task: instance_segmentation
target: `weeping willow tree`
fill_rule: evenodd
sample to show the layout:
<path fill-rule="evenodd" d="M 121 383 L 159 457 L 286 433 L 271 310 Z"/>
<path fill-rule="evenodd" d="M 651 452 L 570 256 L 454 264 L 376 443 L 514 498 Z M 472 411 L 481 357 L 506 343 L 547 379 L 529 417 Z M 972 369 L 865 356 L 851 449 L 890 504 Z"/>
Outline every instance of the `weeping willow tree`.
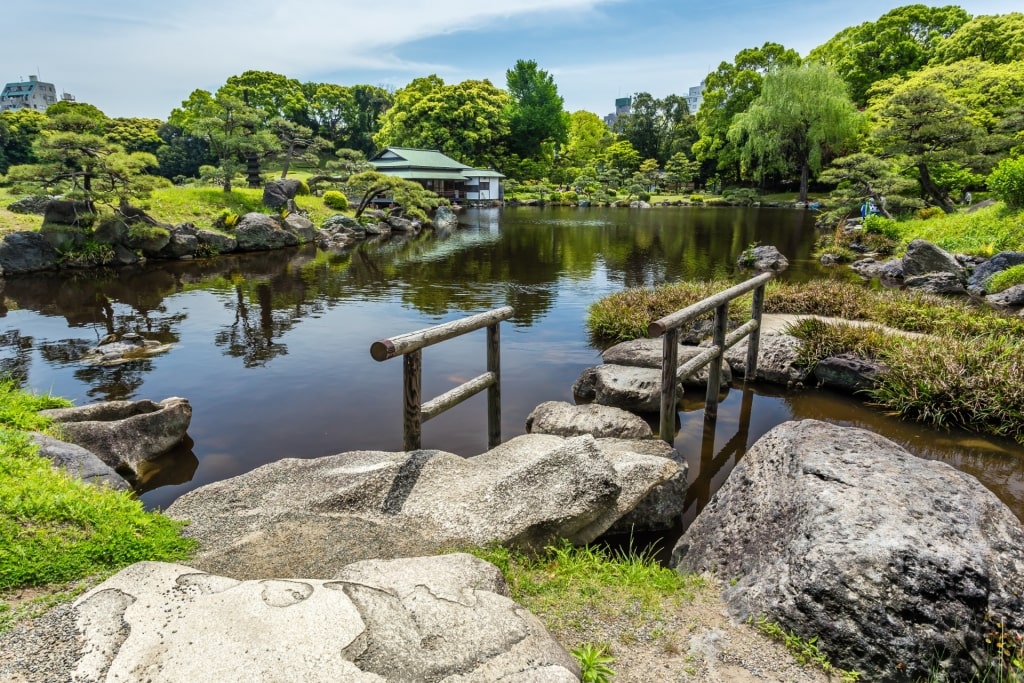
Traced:
<path fill-rule="evenodd" d="M 800 179 L 799 201 L 806 202 L 809 179 L 817 176 L 828 159 L 850 153 L 864 125 L 864 120 L 849 97 L 845 82 L 828 67 L 818 64 L 784 67 L 765 76 L 760 94 L 745 112 L 737 115 L 728 132 L 729 140 L 740 148 L 742 165 L 745 175 L 759 181 L 772 177 L 792 178 L 798 174 Z"/>

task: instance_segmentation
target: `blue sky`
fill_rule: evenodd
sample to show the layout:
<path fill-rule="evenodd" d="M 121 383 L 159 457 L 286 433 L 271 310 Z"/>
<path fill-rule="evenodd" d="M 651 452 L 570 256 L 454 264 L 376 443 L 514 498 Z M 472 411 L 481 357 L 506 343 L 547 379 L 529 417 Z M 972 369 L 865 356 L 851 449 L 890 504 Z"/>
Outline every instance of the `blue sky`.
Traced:
<path fill-rule="evenodd" d="M 374 2 L 343 0 L 179 0 L 157 3 L 128 0 L 18 0 L 5 6 L 0 81 L 16 81 L 34 74 L 113 116 L 145 116 L 163 119 L 196 88 L 215 90 L 230 76 L 251 69 L 268 70 L 304 81 L 371 84 L 400 88 L 416 77 L 435 73 L 448 82 L 485 78 L 504 88 L 506 71 L 519 59 L 532 59 L 554 76 L 568 111 L 584 109 L 603 115 L 612 111 L 614 99 L 644 90 L 657 97 L 685 93 L 722 61 L 731 61 L 739 50 L 773 40 L 804 54 L 847 26 L 874 20 L 892 8 L 911 3 L 882 0 L 768 0 L 761 2 L 734 0 L 421 0 Z M 1021 11 L 1021 0 L 976 0 L 957 3 L 972 15 Z"/>

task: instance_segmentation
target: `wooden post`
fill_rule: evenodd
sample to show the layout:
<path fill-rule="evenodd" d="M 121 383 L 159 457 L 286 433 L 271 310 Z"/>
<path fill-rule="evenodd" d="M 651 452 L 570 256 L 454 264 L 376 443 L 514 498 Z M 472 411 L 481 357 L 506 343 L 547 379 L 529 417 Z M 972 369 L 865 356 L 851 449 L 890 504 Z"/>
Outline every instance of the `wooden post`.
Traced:
<path fill-rule="evenodd" d="M 404 355 L 403 360 L 404 382 L 404 410 L 403 429 L 404 451 L 417 450 L 421 448 L 421 433 L 422 429 L 421 406 L 421 385 L 422 351 L 418 349 Z"/>
<path fill-rule="evenodd" d="M 488 389 L 487 397 L 488 425 L 488 448 L 492 449 L 501 444 L 501 406 L 500 383 L 500 335 L 499 322 L 487 326 L 487 371 L 493 374 L 495 381 Z"/>
<path fill-rule="evenodd" d="M 758 360 L 760 331 L 763 309 L 765 289 L 765 284 L 762 284 L 754 290 L 751 317 L 752 319 L 757 321 L 757 326 L 749 335 L 744 377 L 744 381 L 752 381 L 756 379 L 757 364 Z"/>
<path fill-rule="evenodd" d="M 705 407 L 705 416 L 712 419 L 717 418 L 718 397 L 720 389 L 722 354 L 708 365 L 708 380 Z M 727 331 L 729 305 L 728 300 L 716 307 L 715 314 L 712 346 L 720 350 L 724 350 Z"/>
<path fill-rule="evenodd" d="M 676 368 L 678 360 L 678 349 L 679 327 L 673 327 L 665 332 L 663 336 L 663 348 L 659 438 L 670 445 L 674 443 L 675 433 L 675 417 L 677 413 L 676 384 Z"/>

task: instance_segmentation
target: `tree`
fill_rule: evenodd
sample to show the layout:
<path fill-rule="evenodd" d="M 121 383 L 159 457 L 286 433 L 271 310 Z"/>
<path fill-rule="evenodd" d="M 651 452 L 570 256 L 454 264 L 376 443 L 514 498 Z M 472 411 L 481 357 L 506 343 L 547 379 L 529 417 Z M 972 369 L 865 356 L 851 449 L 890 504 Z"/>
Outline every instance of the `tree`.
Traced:
<path fill-rule="evenodd" d="M 697 162 L 688 158 L 684 152 L 677 152 L 670 158 L 665 167 L 666 180 L 674 186 L 674 190 L 678 192 L 682 184 L 691 182 L 697 175 L 700 169 L 700 164 Z"/>
<path fill-rule="evenodd" d="M 568 127 L 563 108 L 563 100 L 551 75 L 539 68 L 534 60 L 518 60 L 513 68 L 506 71 L 506 83 L 511 100 L 509 108 L 509 133 L 508 150 L 524 159 L 539 156 L 543 143 L 552 142 L 560 145 L 567 142 Z"/>
<path fill-rule="evenodd" d="M 954 213 L 955 207 L 947 192 L 933 180 L 932 169 L 936 164 L 947 163 L 964 164 L 976 152 L 978 139 L 982 131 L 966 119 L 967 109 L 951 101 L 937 87 L 914 83 L 899 88 L 889 97 L 883 101 L 877 111 L 878 126 L 873 132 L 874 141 L 882 157 L 892 157 L 916 170 L 923 193 L 947 213 Z"/>
<path fill-rule="evenodd" d="M 392 106 L 394 99 L 392 93 L 380 87 L 368 85 L 355 85 L 350 88 L 355 104 L 354 110 L 355 116 L 349 125 L 346 146 L 362 152 L 369 157 L 376 151 L 374 137 L 380 129 L 380 121 L 384 113 Z"/>
<path fill-rule="evenodd" d="M 34 154 L 37 164 L 12 166 L 7 178 L 15 184 L 36 184 L 48 192 L 79 200 L 91 207 L 97 202 L 109 205 L 122 214 L 127 213 L 131 200 L 146 197 L 160 180 L 147 172 L 158 165 L 154 155 L 143 152 L 127 152 L 120 146 L 106 140 L 96 132 L 96 119 L 72 110 L 51 118 L 45 130 L 34 141 Z"/>
<path fill-rule="evenodd" d="M 310 83 L 303 86 L 308 104 L 308 114 L 314 133 L 336 145 L 341 142 L 349 132 L 357 117 L 356 101 L 351 89 L 340 85 Z"/>
<path fill-rule="evenodd" d="M 280 149 L 278 154 L 282 160 L 281 179 L 286 178 L 292 162 L 298 158 L 314 168 L 319 162 L 318 152 L 329 144 L 325 139 L 314 136 L 311 129 L 283 118 L 279 118 L 270 122 L 270 127 L 280 143 Z"/>
<path fill-rule="evenodd" d="M 164 143 L 158 132 L 163 122 L 158 119 L 146 118 L 115 118 L 110 121 L 104 136 L 108 141 L 121 146 L 128 152 L 140 151 L 155 154 Z"/>
<path fill-rule="evenodd" d="M 45 114 L 29 109 L 0 112 L 0 174 L 6 173 L 9 167 L 13 165 L 30 164 L 36 162 L 33 150 L 33 142 L 49 121 Z"/>
<path fill-rule="evenodd" d="M 637 92 L 631 99 L 631 110 L 629 114 L 620 117 L 616 122 L 615 128 L 632 146 L 643 158 L 659 158 L 661 150 L 663 124 L 661 118 L 659 102 L 648 93 L 644 92 Z"/>
<path fill-rule="evenodd" d="M 741 157 L 748 172 L 759 181 L 774 174 L 786 177 L 795 172 L 799 175 L 799 201 L 806 202 L 809 179 L 820 171 L 827 158 L 851 143 L 862 129 L 863 120 L 848 96 L 845 84 L 832 70 L 822 65 L 813 63 L 798 67 L 785 67 L 765 76 L 761 93 L 746 112 L 737 115 L 729 131 L 729 140 L 741 146 Z"/>
<path fill-rule="evenodd" d="M 935 50 L 932 63 L 949 64 L 973 57 L 990 63 L 1005 64 L 1016 61 L 1024 61 L 1024 14 L 1017 12 L 1003 15 L 991 15 L 977 16 L 961 26 L 947 39 L 941 42 Z"/>
<path fill-rule="evenodd" d="M 621 140 L 610 145 L 601 156 L 600 161 L 607 167 L 617 171 L 625 176 L 629 176 L 639 168 L 642 160 L 641 156 L 628 140 Z"/>
<path fill-rule="evenodd" d="M 728 132 L 734 117 L 745 110 L 760 93 L 761 83 L 765 75 L 783 66 L 793 66 L 800 63 L 800 54 L 777 43 L 766 42 L 762 47 L 743 50 L 736 55 L 733 63 L 722 62 L 716 71 L 706 77 L 702 104 L 696 116 L 696 129 L 699 136 L 692 149 L 696 159 L 702 163 L 706 175 L 713 175 L 717 170 L 727 182 L 740 180 L 740 156 L 738 147 L 728 139 Z"/>
<path fill-rule="evenodd" d="M 157 131 L 163 143 L 156 151 L 156 156 L 159 162 L 159 174 L 168 179 L 199 177 L 200 166 L 215 164 L 217 160 L 213 155 L 207 142 L 186 132 L 182 127 L 166 122 Z"/>
<path fill-rule="evenodd" d="M 810 52 L 808 59 L 832 67 L 849 85 L 852 98 L 858 106 L 866 105 L 869 87 L 876 82 L 897 75 L 906 75 L 921 68 L 933 58 L 939 45 L 970 19 L 970 15 L 958 6 L 931 7 L 921 4 L 913 4 L 891 10 L 874 22 L 865 22 L 858 26 L 846 28 L 828 41 Z"/>
<path fill-rule="evenodd" d="M 917 184 L 913 181 L 900 174 L 892 160 L 884 160 L 863 151 L 834 160 L 819 176 L 820 181 L 837 185 L 831 197 L 840 203 L 839 211 L 844 216 L 867 199 L 871 199 L 880 212 L 887 218 L 892 218 L 889 208 L 897 207 L 920 206 L 922 201 L 904 198 Z"/>
<path fill-rule="evenodd" d="M 349 194 L 361 196 L 354 213 L 356 218 L 360 217 L 376 198 L 389 197 L 408 214 L 421 219 L 427 219 L 427 211 L 437 207 L 441 201 L 437 195 L 425 189 L 418 183 L 375 171 L 365 171 L 351 176 L 346 183 Z"/>
<path fill-rule="evenodd" d="M 169 122 L 206 142 L 218 163 L 218 178 L 225 192 L 231 192 L 233 179 L 245 166 L 246 160 L 254 156 L 258 157 L 279 148 L 279 143 L 272 133 L 259 127 L 259 115 L 239 98 L 219 91 L 215 97 L 205 90 L 195 90 L 181 107 L 170 112 Z"/>
<path fill-rule="evenodd" d="M 496 88 L 488 81 L 467 80 L 455 85 L 447 85 L 435 75 L 416 79 L 396 93 L 393 106 L 382 116 L 380 130 L 373 140 L 381 147 L 395 145 L 438 150 L 470 166 L 494 166 L 503 156 L 503 142 L 507 139 L 509 128 L 506 113 L 510 102 L 508 94 Z"/>
<path fill-rule="evenodd" d="M 586 166 L 593 164 L 597 157 L 614 139 L 608 128 L 600 118 L 592 112 L 580 110 L 572 113 L 569 117 L 568 138 L 567 144 L 562 148 L 562 158 L 565 165 L 581 169 Z"/>

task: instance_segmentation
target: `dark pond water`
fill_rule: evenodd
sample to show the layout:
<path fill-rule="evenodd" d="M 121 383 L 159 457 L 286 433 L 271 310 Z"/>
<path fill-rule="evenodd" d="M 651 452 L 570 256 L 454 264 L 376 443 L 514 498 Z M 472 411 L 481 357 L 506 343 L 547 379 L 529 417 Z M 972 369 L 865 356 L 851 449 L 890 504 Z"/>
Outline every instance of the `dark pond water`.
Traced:
<path fill-rule="evenodd" d="M 0 328 L 0 369 L 18 374 L 32 388 L 71 398 L 78 404 L 100 400 L 186 396 L 192 403 L 191 443 L 172 455 L 175 467 L 154 468 L 141 497 L 149 507 L 164 507 L 186 491 L 285 457 L 311 458 L 356 449 L 401 450 L 401 360 L 376 363 L 368 353 L 371 342 L 503 305 L 513 305 L 517 315 L 502 327 L 503 437 L 523 434 L 526 415 L 543 400 L 571 400 L 571 385 L 583 369 L 600 361 L 583 328 L 588 304 L 624 287 L 690 278 L 731 277 L 736 256 L 752 242 L 777 245 L 792 261 L 785 278 L 847 277 L 846 271 L 825 271 L 809 257 L 815 237 L 812 216 L 800 211 L 765 209 L 519 209 L 467 211 L 461 228 L 448 234 L 361 244 L 346 253 L 330 254 L 307 248 L 191 262 L 155 263 L 143 269 L 10 278 L 4 281 Z M 961 433 L 933 432 L 874 412 L 849 399 L 816 390 L 789 392 L 760 387 L 730 391 L 714 424 L 704 424 L 702 405 L 683 412 L 676 445 L 691 463 L 689 520 L 722 482 L 749 445 L 781 420 L 812 418 L 865 427 L 889 437 L 923 457 L 942 460 L 977 476 L 1018 514 L 1024 517 L 1024 451 L 1012 444 Z M 483 330 L 423 350 L 423 397 L 433 397 L 485 370 Z M 467 456 L 486 451 L 486 404 L 482 394 L 424 425 L 423 445 Z M 107 334 L 131 331 L 174 345 L 167 354 L 110 369 L 80 364 L 80 354 Z"/>

